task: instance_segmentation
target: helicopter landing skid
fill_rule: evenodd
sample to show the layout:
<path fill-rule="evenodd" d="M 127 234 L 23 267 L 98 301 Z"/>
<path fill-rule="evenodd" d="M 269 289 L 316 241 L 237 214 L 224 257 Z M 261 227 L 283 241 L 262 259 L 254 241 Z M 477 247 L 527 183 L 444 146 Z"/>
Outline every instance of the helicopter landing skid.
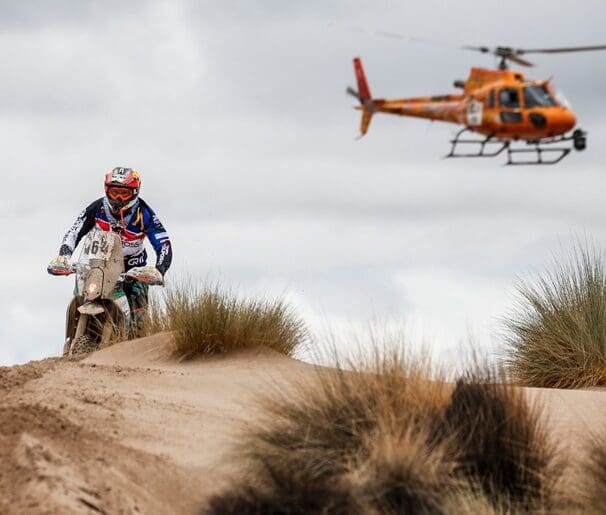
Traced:
<path fill-rule="evenodd" d="M 533 148 L 513 148 L 508 143 L 508 158 L 507 165 L 545 165 L 556 164 L 566 157 L 574 149 L 580 152 L 586 148 L 586 132 L 580 129 L 576 129 L 572 134 L 559 136 L 554 138 L 547 138 L 535 141 L 527 141 L 526 144 Z M 511 157 L 517 154 L 534 154 L 535 159 L 516 161 Z M 548 154 L 555 155 L 555 157 L 545 159 L 543 154 Z M 560 144 L 568 142 L 571 142 L 570 146 L 564 146 Z M 551 146 L 549 145 L 560 145 L 558 146 Z"/>
<path fill-rule="evenodd" d="M 509 144 L 507 150 L 508 160 L 506 165 L 546 165 L 555 164 L 559 162 L 567 156 L 571 152 L 572 148 L 564 147 L 547 147 L 543 146 L 538 142 L 534 143 L 528 142 L 527 144 L 532 146 L 535 148 L 512 148 Z M 517 161 L 511 157 L 513 156 L 518 155 L 527 155 L 530 154 L 534 154 L 535 159 L 526 159 Z M 548 154 L 555 155 L 555 157 L 545 159 L 543 154 Z"/>
<path fill-rule="evenodd" d="M 580 151 L 586 149 L 586 132 L 577 128 L 572 134 L 526 142 L 527 147 L 523 148 L 513 147 L 514 142 L 501 140 L 491 136 L 481 139 L 461 139 L 461 135 L 468 131 L 468 128 L 462 128 L 451 142 L 452 146 L 450 152 L 446 157 L 494 157 L 507 150 L 507 160 L 506 165 L 549 165 L 558 163 L 562 160 L 574 149 Z M 480 145 L 477 153 L 458 153 L 456 147 L 460 145 Z M 534 154 L 534 159 L 516 160 L 514 156 Z M 487 151 L 487 145 L 492 145 L 494 150 Z M 567 142 L 571 142 L 570 146 L 560 145 Z M 545 158 L 545 154 L 555 156 L 551 158 Z"/>
<path fill-rule="evenodd" d="M 472 132 L 467 128 L 462 128 L 450 142 L 452 146 L 450 153 L 445 156 L 447 158 L 455 158 L 464 157 L 468 158 L 473 157 L 494 157 L 502 153 L 509 146 L 507 142 L 493 138 L 491 135 L 481 139 L 461 139 L 462 135 L 467 132 Z M 465 147 L 479 145 L 478 151 L 474 153 L 461 153 L 457 152 L 457 146 Z"/>

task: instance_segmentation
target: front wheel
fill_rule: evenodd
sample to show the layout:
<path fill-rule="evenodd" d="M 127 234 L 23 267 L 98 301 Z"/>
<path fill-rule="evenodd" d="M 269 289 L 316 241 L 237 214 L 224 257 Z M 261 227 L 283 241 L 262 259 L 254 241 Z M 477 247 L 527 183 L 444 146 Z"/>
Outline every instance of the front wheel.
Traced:
<path fill-rule="evenodd" d="M 86 355 L 98 349 L 98 345 L 89 334 L 85 334 L 74 339 L 70 346 L 69 355 L 72 357 L 83 357 Z"/>
<path fill-rule="evenodd" d="M 92 325 L 93 317 L 86 314 L 81 314 L 78 319 L 73 339 L 67 341 L 64 347 L 63 355 L 68 357 L 81 358 L 98 348 L 98 344 L 95 339 L 90 330 Z"/>

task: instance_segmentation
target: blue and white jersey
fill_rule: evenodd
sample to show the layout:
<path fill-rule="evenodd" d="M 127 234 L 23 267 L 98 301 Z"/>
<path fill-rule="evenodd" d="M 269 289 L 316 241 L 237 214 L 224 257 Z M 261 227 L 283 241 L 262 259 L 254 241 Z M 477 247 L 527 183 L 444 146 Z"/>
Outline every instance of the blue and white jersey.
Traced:
<path fill-rule="evenodd" d="M 144 246 L 144 238 L 148 238 L 156 254 L 156 268 L 164 275 L 170 266 L 172 259 L 172 249 L 168 234 L 155 213 L 140 197 L 135 204 L 123 218 L 116 218 L 111 212 L 106 198 L 102 197 L 92 203 L 82 211 L 63 239 L 59 255 L 70 257 L 81 239 L 95 226 L 105 231 L 112 231 L 120 234 L 121 238 L 125 269 L 128 270 L 134 267 L 147 265 L 147 253 Z"/>

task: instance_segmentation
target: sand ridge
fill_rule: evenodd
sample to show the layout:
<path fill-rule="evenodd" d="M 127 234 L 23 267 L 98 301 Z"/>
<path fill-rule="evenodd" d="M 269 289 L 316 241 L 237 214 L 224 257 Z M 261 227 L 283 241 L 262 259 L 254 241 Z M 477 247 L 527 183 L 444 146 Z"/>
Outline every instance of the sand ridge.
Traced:
<path fill-rule="evenodd" d="M 244 352 L 236 355 L 183 363 L 167 358 L 170 335 L 161 335 L 119 344 L 101 351 L 80 362 L 57 359 L 0 369 L 0 483 L 0 513 L 197 513 L 207 496 L 224 486 L 227 476 L 235 471 L 222 459 L 232 447 L 237 429 L 252 414 L 255 394 L 272 386 L 285 372 L 290 375 L 299 368 L 307 371 L 310 366 L 266 350 Z"/>
<path fill-rule="evenodd" d="M 184 363 L 170 357 L 171 336 L 164 334 L 118 344 L 97 352 L 80 362 L 52 359 L 17 367 L 0 368 L 0 513 L 197 513 L 208 497 L 222 489 L 231 475 L 239 473 L 235 456 L 238 431 L 258 414 L 258 395 L 285 389 L 293 380 L 306 381 L 315 378 L 313 366 L 264 349 L 252 350 L 225 356 L 207 357 Z M 543 402 L 549 427 L 560 446 L 573 457 L 579 454 L 588 432 L 600 430 L 606 423 L 606 391 L 588 390 L 584 391 L 527 389 L 528 397 Z"/>

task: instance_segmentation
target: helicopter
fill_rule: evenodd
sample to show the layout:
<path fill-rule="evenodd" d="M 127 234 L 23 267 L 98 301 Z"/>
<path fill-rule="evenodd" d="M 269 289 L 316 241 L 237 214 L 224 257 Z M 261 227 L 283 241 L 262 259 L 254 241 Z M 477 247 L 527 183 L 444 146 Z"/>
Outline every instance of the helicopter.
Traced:
<path fill-rule="evenodd" d="M 587 133 L 576 126 L 576 114 L 555 92 L 551 80 L 527 80 L 524 73 L 509 68 L 509 61 L 525 67 L 533 67 L 532 63 L 522 56 L 529 54 L 549 54 L 606 50 L 606 45 L 576 47 L 528 49 L 507 47 L 464 46 L 465 49 L 493 55 L 500 59 L 498 69 L 488 69 L 472 67 L 467 80 L 454 80 L 454 87 L 462 89 L 463 93 L 399 99 L 372 98 L 360 56 L 352 59 L 358 88 L 347 87 L 346 92 L 358 100 L 359 104 L 354 107 L 362 112 L 359 138 L 366 134 L 373 115 L 379 113 L 416 117 L 459 124 L 463 126 L 451 141 L 451 150 L 445 157 L 485 158 L 498 156 L 506 151 L 508 165 L 545 165 L 556 164 L 569 155 L 572 150 L 583 151 L 587 145 Z"/>

